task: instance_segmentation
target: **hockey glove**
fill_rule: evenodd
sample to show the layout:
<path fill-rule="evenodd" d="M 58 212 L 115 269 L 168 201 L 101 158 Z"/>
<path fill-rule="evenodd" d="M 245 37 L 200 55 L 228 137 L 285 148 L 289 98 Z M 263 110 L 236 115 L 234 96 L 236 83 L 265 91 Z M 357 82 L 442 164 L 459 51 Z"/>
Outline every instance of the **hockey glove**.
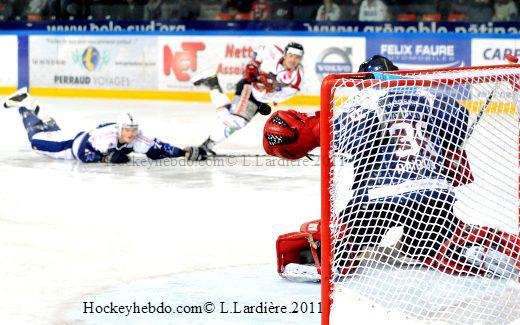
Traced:
<path fill-rule="evenodd" d="M 259 79 L 262 86 L 261 88 L 267 92 L 274 92 L 276 89 L 276 76 L 272 74 L 268 74 L 263 72 L 260 75 Z"/>
<path fill-rule="evenodd" d="M 257 81 L 259 74 L 259 67 L 256 63 L 252 62 L 251 62 L 246 66 L 245 71 L 245 76 L 246 80 L 250 83 Z"/>
<path fill-rule="evenodd" d="M 282 158 L 294 160 L 299 159 L 307 155 L 312 150 L 320 145 L 319 140 L 319 111 L 314 116 L 290 110 L 288 111 L 279 111 L 274 113 L 265 124 L 264 131 L 263 146 L 267 154 Z"/>
<path fill-rule="evenodd" d="M 102 157 L 100 153 L 96 152 L 87 152 L 83 155 L 79 156 L 79 158 L 82 162 L 89 163 L 97 162 L 102 161 Z"/>
<path fill-rule="evenodd" d="M 454 151 L 448 150 L 446 154 L 446 159 L 444 160 L 444 164 L 447 169 L 449 178 L 451 181 L 454 187 L 470 184 L 474 181 L 474 177 L 471 170 L 466 151 L 463 149 L 459 149 Z"/>
<path fill-rule="evenodd" d="M 103 157 L 103 162 L 115 164 L 123 164 L 129 162 L 129 157 L 123 151 L 117 150 L 113 150 Z"/>
<path fill-rule="evenodd" d="M 186 158 L 190 161 L 202 161 L 207 159 L 207 152 L 201 147 L 187 147 L 185 148 L 186 154 Z"/>

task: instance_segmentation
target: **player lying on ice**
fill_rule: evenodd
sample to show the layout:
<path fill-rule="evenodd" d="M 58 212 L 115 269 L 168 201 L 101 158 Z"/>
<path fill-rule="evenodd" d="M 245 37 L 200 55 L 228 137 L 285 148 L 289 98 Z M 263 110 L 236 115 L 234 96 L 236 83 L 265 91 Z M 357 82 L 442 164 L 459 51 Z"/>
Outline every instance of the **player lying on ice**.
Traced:
<path fill-rule="evenodd" d="M 337 154 L 350 156 L 353 164 L 352 198 L 340 214 L 341 234 L 335 240 L 333 250 L 336 255 L 332 266 L 336 274 L 353 275 L 360 263 L 362 252 L 368 247 L 376 247 L 391 233 L 397 234 L 396 247 L 400 260 L 416 261 L 429 268 L 452 274 L 479 275 L 511 279 L 517 279 L 520 266 L 520 237 L 489 227 L 466 224 L 454 215 L 455 194 L 452 188 L 472 183 L 474 180 L 464 147 L 468 134 L 468 111 L 453 98 L 443 95 L 436 95 L 416 86 L 375 90 L 376 97 L 372 105 L 354 99 L 334 120 L 335 134 L 342 132 L 342 144 L 336 140 L 334 147 Z M 305 114 L 290 110 L 276 112 L 267 121 L 264 130 L 264 148 L 268 154 L 288 159 L 300 159 L 320 145 L 319 113 Z M 320 220 L 303 224 L 298 232 L 281 235 L 277 240 L 278 272 L 288 279 L 319 281 L 320 265 Z M 377 71 L 398 70 L 388 59 L 377 55 L 361 65 L 360 72 L 370 72 L 370 79 L 392 80 L 406 78 Z M 414 168 L 401 168 L 404 165 Z"/>
<path fill-rule="evenodd" d="M 155 138 L 147 138 L 140 129 L 138 123 L 131 114 L 127 113 L 122 114 L 117 123 L 105 123 L 88 132 L 83 131 L 70 134 L 61 130 L 53 118 L 40 118 L 40 108 L 28 93 L 26 87 L 22 89 L 4 99 L 3 104 L 4 108 L 18 108 L 32 148 L 36 152 L 52 158 L 77 160 L 87 163 L 101 162 L 114 163 L 125 163 L 129 161 L 128 154 L 133 152 L 144 154 L 152 160 L 167 158 L 185 157 L 190 160 L 202 160 L 206 158 L 205 150 L 196 147 L 178 148 Z"/>
<path fill-rule="evenodd" d="M 289 43 L 284 50 L 277 46 L 262 46 L 255 52 L 252 60 L 246 65 L 244 78 L 237 83 L 234 97 L 231 102 L 222 90 L 214 70 L 209 70 L 191 78 L 195 86 L 204 85 L 210 89 L 211 102 L 217 110 L 217 124 L 211 134 L 201 146 L 207 152 L 214 155 L 214 146 L 222 142 L 234 133 L 247 125 L 256 114 L 268 115 L 272 112 L 269 104 L 277 104 L 287 100 L 299 92 L 303 79 L 303 70 L 300 63 L 304 54 L 303 46 L 297 43 Z"/>

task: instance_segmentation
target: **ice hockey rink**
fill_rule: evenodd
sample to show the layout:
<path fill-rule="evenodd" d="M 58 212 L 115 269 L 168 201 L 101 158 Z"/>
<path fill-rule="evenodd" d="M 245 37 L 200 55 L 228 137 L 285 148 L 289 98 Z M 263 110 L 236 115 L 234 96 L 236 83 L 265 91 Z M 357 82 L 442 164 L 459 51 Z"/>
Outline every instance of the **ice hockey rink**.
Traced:
<path fill-rule="evenodd" d="M 1 109 L 0 114 L 0 181 L 0 256 L 2 263 L 0 274 L 0 313 L 4 324 L 50 323 L 114 324 L 318 324 L 320 313 L 236 314 L 207 313 L 197 314 L 144 314 L 134 315 L 83 313 L 84 303 L 130 305 L 134 302 L 140 304 L 202 306 L 210 301 L 218 309 L 223 301 L 231 311 L 233 302 L 243 305 L 285 305 L 290 311 L 293 303 L 318 306 L 320 299 L 320 284 L 290 283 L 279 278 L 276 272 L 275 240 L 279 234 L 299 230 L 300 223 L 319 218 L 320 204 L 319 161 L 292 164 L 273 158 L 231 158 L 187 165 L 183 158 L 150 164 L 148 159 L 136 159 L 134 163 L 118 166 L 49 160 L 31 152 L 18 112 Z M 41 98 L 42 112 L 55 118 L 62 129 L 76 131 L 91 129 L 100 123 L 114 120 L 121 111 L 128 111 L 138 117 L 141 129 L 147 134 L 178 146 L 198 145 L 205 139 L 214 121 L 215 113 L 209 104 L 156 101 L 145 101 Z M 259 116 L 220 148 L 220 153 L 262 154 L 261 133 L 265 117 Z"/>

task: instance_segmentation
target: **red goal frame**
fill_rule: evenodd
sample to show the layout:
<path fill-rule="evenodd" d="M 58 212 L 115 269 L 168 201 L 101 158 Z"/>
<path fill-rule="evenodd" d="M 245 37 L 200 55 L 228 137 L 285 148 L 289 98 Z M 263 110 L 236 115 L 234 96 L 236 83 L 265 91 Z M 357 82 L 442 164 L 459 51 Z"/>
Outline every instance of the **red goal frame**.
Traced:
<path fill-rule="evenodd" d="M 331 172 L 333 165 L 331 161 L 332 125 L 331 104 L 334 97 L 334 86 L 341 80 L 346 81 L 345 86 L 350 87 L 360 86 L 367 87 L 377 83 L 383 87 L 409 86 L 450 85 L 456 83 L 464 83 L 476 81 L 477 77 L 463 77 L 459 78 L 447 77 L 441 77 L 430 80 L 404 79 L 384 81 L 371 79 L 364 79 L 368 73 L 350 73 L 348 74 L 332 74 L 324 78 L 321 87 L 321 108 L 320 133 L 321 155 L 321 292 L 322 310 L 321 323 L 325 325 L 329 324 L 330 310 L 332 303 L 331 295 L 333 288 L 331 281 L 331 235 L 329 226 L 331 207 L 330 186 L 332 185 Z M 481 70 L 498 69 L 519 68 L 520 64 L 502 65 L 436 69 L 424 70 L 391 71 L 391 74 L 420 76 L 422 74 L 463 71 L 464 70 Z M 492 76 L 478 77 L 478 82 L 485 82 L 491 78 L 495 81 L 500 81 L 500 76 Z M 519 130 L 518 159 L 520 167 L 520 132 Z M 520 174 L 518 180 L 518 191 L 520 200 Z M 519 214 L 518 225 L 520 230 L 520 205 L 518 213 Z M 513 85 L 515 90 L 520 89 L 520 85 Z"/>

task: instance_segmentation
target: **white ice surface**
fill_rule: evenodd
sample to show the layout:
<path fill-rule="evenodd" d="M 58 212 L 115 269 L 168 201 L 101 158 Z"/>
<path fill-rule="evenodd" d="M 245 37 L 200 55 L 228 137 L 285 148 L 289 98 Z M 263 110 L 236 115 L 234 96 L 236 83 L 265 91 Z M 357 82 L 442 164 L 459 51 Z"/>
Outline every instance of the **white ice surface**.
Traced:
<path fill-rule="evenodd" d="M 298 324 L 320 324 L 320 307 L 319 284 L 288 282 L 275 274 L 273 266 L 248 266 L 182 273 L 166 277 L 139 281 L 82 297 L 82 302 L 72 302 L 65 315 L 67 320 L 84 324 L 94 324 L 105 322 L 112 324 L 145 323 L 152 320 L 154 324 Z M 124 317 L 119 314 L 105 315 L 93 313 L 83 313 L 85 307 L 91 306 L 90 301 L 102 306 L 108 305 L 112 302 L 131 306 L 135 302 L 140 305 L 145 305 L 149 302 L 156 306 L 160 306 L 162 302 L 175 308 L 191 306 L 200 307 L 201 312 L 187 313 L 182 308 L 180 313 L 160 313 L 152 315 L 134 313 Z"/>
<path fill-rule="evenodd" d="M 286 299 L 285 291 L 309 302 L 319 300 L 319 284 L 288 284 L 277 277 L 275 265 L 275 240 L 278 234 L 297 230 L 302 222 L 319 218 L 320 201 L 319 168 L 317 162 L 306 166 L 281 164 L 279 160 L 261 158 L 259 167 L 254 158 L 228 161 L 225 166 L 198 165 L 194 166 L 123 166 L 89 165 L 67 161 L 54 161 L 31 153 L 18 112 L 1 110 L 0 118 L 0 324 L 32 324 L 66 323 L 81 319 L 89 323 L 115 323 L 116 317 L 97 315 L 89 320 L 76 307 L 86 298 L 107 298 L 112 294 L 114 299 L 143 301 L 154 298 L 172 298 L 172 303 L 180 302 L 177 292 L 194 301 L 199 296 L 205 301 L 219 301 L 224 298 L 246 303 Z M 63 129 L 87 130 L 102 122 L 115 119 L 120 112 L 128 111 L 137 115 L 144 132 L 180 146 L 201 143 L 207 135 L 215 117 L 213 109 L 207 104 L 138 101 L 49 99 L 43 98 L 43 112 L 55 118 Z M 261 153 L 261 130 L 266 118 L 258 117 L 245 129 L 237 133 L 219 150 L 224 153 L 236 152 Z M 273 321 L 283 325 L 293 322 L 317 324 L 317 315 L 287 315 L 273 317 Z M 245 323 L 265 323 L 265 319 L 250 318 Z M 138 318 L 134 323 L 149 323 L 155 319 Z M 230 266 L 258 265 L 241 269 Z M 128 323 L 130 318 L 122 318 L 120 323 Z M 194 323 L 210 323 L 197 318 Z"/>

